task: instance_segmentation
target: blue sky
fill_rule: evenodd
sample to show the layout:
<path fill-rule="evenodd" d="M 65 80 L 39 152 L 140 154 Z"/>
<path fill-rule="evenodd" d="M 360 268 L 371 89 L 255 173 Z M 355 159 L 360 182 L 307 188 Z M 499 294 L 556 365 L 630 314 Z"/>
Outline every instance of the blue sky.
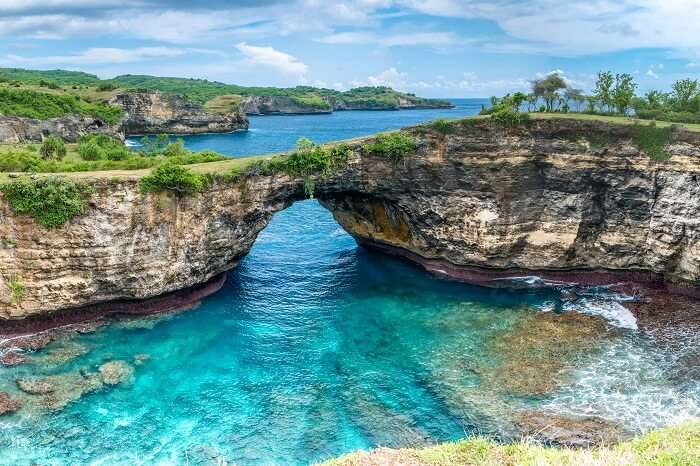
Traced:
<path fill-rule="evenodd" d="M 204 78 L 245 85 L 291 86 L 305 84 L 344 89 L 362 85 L 387 85 L 426 96 L 445 97 L 479 97 L 526 89 L 531 79 L 559 69 L 574 86 L 589 90 L 599 70 L 606 69 L 634 74 L 642 90 L 668 87 L 674 80 L 685 77 L 700 78 L 700 0 L 352 0 L 206 0 L 0 0 L 0 66 L 46 69 L 60 68 L 87 71 L 106 78 L 125 73 Z"/>

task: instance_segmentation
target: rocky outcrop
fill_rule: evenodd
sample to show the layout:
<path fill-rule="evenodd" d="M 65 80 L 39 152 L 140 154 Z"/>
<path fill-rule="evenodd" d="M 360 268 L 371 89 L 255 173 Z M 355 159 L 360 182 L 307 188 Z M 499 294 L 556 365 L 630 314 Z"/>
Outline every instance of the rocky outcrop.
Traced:
<path fill-rule="evenodd" d="M 243 113 L 251 115 L 282 114 L 325 114 L 333 112 L 330 105 L 306 105 L 291 97 L 281 96 L 245 96 L 241 98 L 240 108 Z"/>
<path fill-rule="evenodd" d="M 242 96 L 240 106 L 241 111 L 250 115 L 290 114 L 326 114 L 335 111 L 366 110 L 390 110 L 413 109 L 448 108 L 455 107 L 451 102 L 407 96 L 399 96 L 393 101 L 384 101 L 380 99 L 347 99 L 332 97 L 321 98 L 317 103 L 306 103 L 302 100 L 286 96 Z"/>
<path fill-rule="evenodd" d="M 206 112 L 201 105 L 184 99 L 178 96 L 166 95 L 156 92 L 128 92 L 116 96 L 110 100 L 110 104 L 118 106 L 124 109 L 126 115 L 122 122 L 122 126 L 126 134 L 156 134 L 160 133 L 177 134 L 188 134 L 230 132 L 248 128 L 248 120 L 244 113 L 236 112 L 220 114 Z"/>
<path fill-rule="evenodd" d="M 118 125 L 110 125 L 98 118 L 75 115 L 68 115 L 63 117 L 41 120 L 19 117 L 0 115 L 0 144 L 41 143 L 46 136 L 53 135 L 59 137 L 68 142 L 75 143 L 82 135 L 90 133 L 103 133 L 119 139 L 124 139 L 124 135 Z"/>
<path fill-rule="evenodd" d="M 634 127 L 564 119 L 534 121 L 528 128 L 505 129 L 487 120 L 467 120 L 446 135 L 424 126 L 406 130 L 416 138 L 417 150 L 398 161 L 363 152 L 360 141 L 353 141 L 355 151 L 344 168 L 316 180 L 315 195 L 360 243 L 404 256 L 443 276 L 495 286 L 505 277 L 532 275 L 608 283 L 628 279 L 676 289 L 696 290 L 700 280 L 700 134 L 675 130 L 667 150 L 673 155 L 667 162 L 655 162 L 634 144 Z M 284 174 L 251 173 L 234 181 L 216 181 L 197 197 L 180 199 L 163 194 L 141 195 L 137 178 L 99 178 L 87 212 L 55 231 L 42 228 L 29 217 L 15 215 L 0 199 L 0 286 L 0 316 L 6 325 L 16 320 L 112 312 L 129 312 L 138 308 L 152 310 L 186 305 L 188 294 L 196 299 L 219 288 L 224 272 L 236 266 L 274 214 L 304 196 L 303 181 Z M 7 284 L 10 279 L 25 285 L 21 300 L 14 299 Z"/>

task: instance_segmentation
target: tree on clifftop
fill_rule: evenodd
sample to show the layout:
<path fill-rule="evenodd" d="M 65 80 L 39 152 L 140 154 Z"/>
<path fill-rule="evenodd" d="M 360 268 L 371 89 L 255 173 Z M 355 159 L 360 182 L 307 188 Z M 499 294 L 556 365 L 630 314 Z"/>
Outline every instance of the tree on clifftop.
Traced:
<path fill-rule="evenodd" d="M 532 88 L 533 94 L 543 99 L 545 103 L 546 112 L 550 112 L 554 111 L 555 102 L 558 102 L 561 96 L 559 91 L 567 88 L 567 85 L 562 76 L 558 73 L 551 73 L 544 78 L 532 81 Z"/>

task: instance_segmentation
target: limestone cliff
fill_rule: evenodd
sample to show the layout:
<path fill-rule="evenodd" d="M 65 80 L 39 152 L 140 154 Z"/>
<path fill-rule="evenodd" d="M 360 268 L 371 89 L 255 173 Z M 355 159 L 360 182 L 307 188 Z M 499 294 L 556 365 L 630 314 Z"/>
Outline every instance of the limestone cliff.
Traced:
<path fill-rule="evenodd" d="M 482 283 L 507 275 L 590 273 L 599 281 L 616 281 L 623 276 L 692 288 L 700 283 L 700 134 L 675 130 L 666 149 L 673 156 L 666 162 L 654 162 L 634 144 L 634 127 L 564 119 L 534 121 L 531 126 L 507 130 L 487 120 L 467 120 L 445 135 L 426 126 L 407 129 L 417 140 L 417 150 L 397 162 L 364 152 L 359 141 L 346 167 L 316 181 L 316 195 L 333 213 L 338 222 L 360 242 L 399 253 L 439 274 Z M 177 199 L 164 194 L 140 195 L 137 178 L 119 181 L 104 177 L 98 181 L 88 212 L 56 230 L 41 229 L 30 217 L 16 216 L 0 198 L 0 315 L 1 319 L 14 319 L 52 315 L 90 305 L 112 302 L 112 310 L 130 306 L 125 300 L 152 298 L 203 283 L 236 266 L 275 212 L 304 197 L 303 181 L 286 175 L 250 173 L 238 181 L 216 182 L 195 198 Z M 20 300 L 12 296 L 9 281 L 25 286 Z"/>
<path fill-rule="evenodd" d="M 155 134 L 159 133 L 184 134 L 227 132 L 248 128 L 248 121 L 244 113 L 238 112 L 219 114 L 206 112 L 200 104 L 194 103 L 177 96 L 167 95 L 156 92 L 128 92 L 116 96 L 110 100 L 110 104 L 122 107 L 126 113 L 122 126 L 126 134 Z"/>
<path fill-rule="evenodd" d="M 39 120 L 20 117 L 0 115 L 0 144 L 41 143 L 46 136 L 53 135 L 61 138 L 68 142 L 77 142 L 81 135 L 92 133 L 103 133 L 122 140 L 125 136 L 117 125 L 110 125 L 98 118 L 75 115 L 69 115 L 62 117 L 45 120 Z"/>
<path fill-rule="evenodd" d="M 254 115 L 279 114 L 324 114 L 332 112 L 332 108 L 324 102 L 323 106 L 305 105 L 292 97 L 282 96 L 244 96 L 241 100 L 240 108 L 244 113 Z"/>

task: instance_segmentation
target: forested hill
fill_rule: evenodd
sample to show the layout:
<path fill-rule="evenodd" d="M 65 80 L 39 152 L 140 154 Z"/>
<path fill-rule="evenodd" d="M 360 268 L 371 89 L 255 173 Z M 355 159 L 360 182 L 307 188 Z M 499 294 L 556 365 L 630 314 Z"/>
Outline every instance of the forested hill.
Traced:
<path fill-rule="evenodd" d="M 362 87 L 343 92 L 335 90 L 303 86 L 288 88 L 264 87 L 248 87 L 201 79 L 176 78 L 141 75 L 124 75 L 105 80 L 88 73 L 60 70 L 41 71 L 12 68 L 0 68 L 0 82 L 39 86 L 50 88 L 70 87 L 74 90 L 79 87 L 95 88 L 101 91 L 110 91 L 119 89 L 130 90 L 138 89 L 159 91 L 167 94 L 180 95 L 190 100 L 210 106 L 215 110 L 225 110 L 255 98 L 272 99 L 283 98 L 287 105 L 312 111 L 324 111 L 362 109 L 390 110 L 404 108 L 434 108 L 453 106 L 448 101 L 418 97 L 413 94 L 396 91 L 388 87 Z"/>

